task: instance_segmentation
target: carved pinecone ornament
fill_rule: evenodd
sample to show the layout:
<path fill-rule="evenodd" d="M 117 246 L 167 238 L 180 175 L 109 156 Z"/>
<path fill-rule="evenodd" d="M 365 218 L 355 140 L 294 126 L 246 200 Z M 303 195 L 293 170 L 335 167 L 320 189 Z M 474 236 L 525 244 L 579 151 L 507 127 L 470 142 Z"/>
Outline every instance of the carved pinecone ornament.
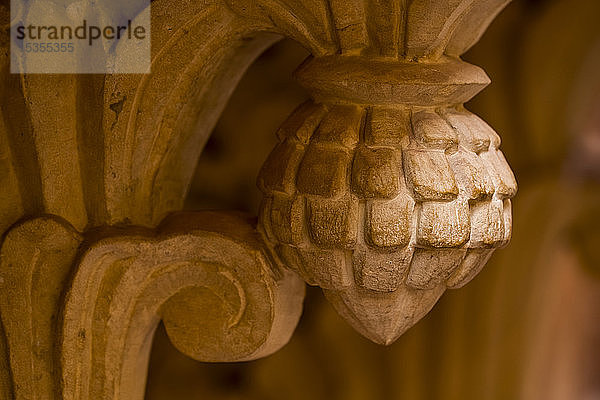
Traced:
<path fill-rule="evenodd" d="M 459 105 L 428 107 L 393 104 L 393 97 L 386 93 L 378 93 L 369 86 L 370 76 L 361 74 L 349 83 L 332 74 L 329 88 L 320 85 L 311 91 L 324 103 L 306 102 L 291 115 L 278 132 L 279 142 L 266 161 L 259 175 L 258 184 L 265 197 L 261 207 L 260 225 L 266 237 L 283 263 L 301 275 L 308 284 L 320 286 L 339 313 L 367 338 L 382 344 L 390 344 L 427 313 L 447 288 L 459 288 L 472 279 L 483 267 L 495 249 L 507 245 L 511 235 L 511 200 L 517 189 L 515 178 L 499 148 L 501 139 L 488 124 Z M 315 71 L 331 62 L 309 61 L 297 71 L 301 82 L 306 74 L 324 75 Z M 356 101 L 366 102 L 370 97 L 374 105 L 347 103 L 335 97 L 342 86 L 351 88 L 346 95 Z M 417 104 L 422 93 L 406 99 Z M 454 96 L 460 85 L 453 85 L 449 91 Z M 391 84 L 393 89 L 401 86 L 399 82 Z"/>
<path fill-rule="evenodd" d="M 289 13 L 273 6 L 279 2 L 228 3 L 235 12 L 271 21 L 313 53 L 296 71 L 297 80 L 308 90 L 313 100 L 299 107 L 278 131 L 280 142 L 268 158 L 257 181 L 264 195 L 258 226 L 281 263 L 300 274 L 308 284 L 320 286 L 339 313 L 358 331 L 377 343 L 390 344 L 428 312 L 447 288 L 457 288 L 467 283 L 480 271 L 495 249 L 507 244 L 511 234 L 511 200 L 517 189 L 515 179 L 499 148 L 501 138 L 484 122 L 462 106 L 491 82 L 482 69 L 461 60 L 460 56 L 477 42 L 492 19 L 510 0 L 448 0 L 330 1 L 294 2 Z"/>

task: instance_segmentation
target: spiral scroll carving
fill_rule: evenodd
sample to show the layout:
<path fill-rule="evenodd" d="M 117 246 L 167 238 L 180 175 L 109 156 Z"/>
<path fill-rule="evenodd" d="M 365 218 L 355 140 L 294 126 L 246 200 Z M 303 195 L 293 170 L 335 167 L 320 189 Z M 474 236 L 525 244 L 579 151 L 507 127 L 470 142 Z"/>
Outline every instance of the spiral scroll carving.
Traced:
<path fill-rule="evenodd" d="M 164 222 L 156 232 L 129 230 L 109 233 L 97 232 L 91 237 L 83 237 L 63 221 L 49 217 L 27 221 L 10 231 L 2 247 L 0 307 L 8 348 L 16 399 L 143 399 L 147 366 L 154 331 L 162 319 L 169 337 L 180 351 L 198 360 L 216 362 L 249 360 L 266 356 L 287 343 L 300 316 L 305 285 L 292 272 L 281 269 L 270 259 L 260 236 L 243 217 L 227 214 L 199 213 L 174 216 Z M 34 346 L 35 352 L 27 351 L 28 346 Z"/>

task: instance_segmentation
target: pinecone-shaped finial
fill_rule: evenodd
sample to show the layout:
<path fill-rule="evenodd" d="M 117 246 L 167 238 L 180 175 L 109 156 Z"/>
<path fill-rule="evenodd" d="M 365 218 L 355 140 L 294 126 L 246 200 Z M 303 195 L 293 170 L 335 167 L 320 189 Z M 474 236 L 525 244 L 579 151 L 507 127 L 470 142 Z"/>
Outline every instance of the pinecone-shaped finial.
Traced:
<path fill-rule="evenodd" d="M 265 196 L 261 210 L 261 226 L 280 258 L 310 284 L 320 286 L 338 311 L 360 332 L 378 343 L 389 344 L 427 313 L 446 289 L 461 287 L 477 274 L 495 249 L 508 243 L 511 233 L 511 199 L 516 191 L 516 181 L 501 152 L 499 137 L 485 122 L 459 105 L 442 105 L 451 97 L 476 91 L 482 80 L 476 76 L 470 90 L 463 84 L 430 84 L 429 88 L 401 97 L 405 104 L 389 104 L 404 88 L 411 71 L 386 72 L 387 80 L 380 84 L 375 73 L 364 78 L 360 70 L 344 84 L 339 71 L 318 73 L 329 84 L 320 85 L 302 75 L 316 72 L 305 64 L 299 71 L 300 79 L 320 86 L 314 97 L 326 104 L 310 101 L 299 107 L 280 129 L 278 144 L 262 168 L 258 183 Z M 343 84 L 349 91 L 343 95 L 353 100 L 348 105 L 334 95 Z M 413 106 L 424 97 L 430 104 L 440 97 L 437 107 Z M 443 83 L 444 68 L 453 70 L 452 64 L 436 68 Z M 390 66 L 375 65 L 370 71 Z"/>

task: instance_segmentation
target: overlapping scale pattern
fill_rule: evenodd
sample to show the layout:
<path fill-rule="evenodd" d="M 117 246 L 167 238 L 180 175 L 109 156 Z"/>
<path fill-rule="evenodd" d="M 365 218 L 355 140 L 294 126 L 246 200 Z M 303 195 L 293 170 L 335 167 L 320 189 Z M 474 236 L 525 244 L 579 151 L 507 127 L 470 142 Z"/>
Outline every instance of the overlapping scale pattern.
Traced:
<path fill-rule="evenodd" d="M 259 223 L 280 258 L 310 284 L 320 286 L 337 309 L 362 333 L 381 344 L 391 342 L 429 310 L 446 288 L 462 287 L 479 272 L 495 249 L 508 243 L 511 233 L 511 198 L 517 191 L 515 178 L 498 147 L 500 143 L 499 137 L 485 122 L 461 107 L 440 109 L 345 105 L 324 106 L 309 101 L 298 108 L 283 125 L 278 134 L 280 141 L 268 158 L 259 175 L 258 184 L 264 194 Z M 369 311 L 365 304 L 378 308 L 367 318 Z"/>

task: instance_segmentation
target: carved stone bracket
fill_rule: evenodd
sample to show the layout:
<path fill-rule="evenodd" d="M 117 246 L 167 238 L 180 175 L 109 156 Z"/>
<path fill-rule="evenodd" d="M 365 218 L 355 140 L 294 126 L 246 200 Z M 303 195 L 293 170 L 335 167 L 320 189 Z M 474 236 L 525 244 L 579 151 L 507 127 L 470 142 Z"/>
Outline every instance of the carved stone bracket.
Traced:
<path fill-rule="evenodd" d="M 280 268 L 270 259 L 260 236 L 246 220 L 238 216 L 218 213 L 175 214 L 154 231 L 127 229 L 121 231 L 95 232 L 82 236 L 67 223 L 53 217 L 36 218 L 18 225 L 8 233 L 0 252 L 0 306 L 16 399 L 139 399 L 143 397 L 148 360 L 154 332 L 161 318 L 173 343 L 180 351 L 198 360 L 217 362 L 250 360 L 268 355 L 287 343 L 300 316 L 305 285 L 292 272 Z"/>
<path fill-rule="evenodd" d="M 161 318 L 175 346 L 188 355 L 206 361 L 240 361 L 268 355 L 286 343 L 299 319 L 303 287 L 297 273 L 309 284 L 321 286 L 335 307 L 359 332 L 378 343 L 389 344 L 428 312 L 446 289 L 461 287 L 477 274 L 495 249 L 508 244 L 511 232 L 511 199 L 516 193 L 516 181 L 499 148 L 501 139 L 488 125 L 461 105 L 490 83 L 482 69 L 462 61 L 459 56 L 472 46 L 508 0 L 261 0 L 207 1 L 157 0 L 152 2 L 152 73 L 145 75 L 8 75 L 8 29 L 2 30 L 0 60 L 0 156 L 3 196 L 0 202 L 0 231 L 6 232 L 0 255 L 0 352 L 8 355 L 10 370 L 0 368 L 0 394 L 12 392 L 17 399 L 44 398 L 86 399 L 136 399 L 141 397 L 152 335 Z M 259 53 L 284 36 L 303 44 L 312 54 L 295 74 L 313 98 L 295 111 L 278 132 L 280 142 L 265 163 L 257 182 L 264 196 L 257 228 L 239 217 L 217 213 L 164 217 L 181 209 L 199 154 L 239 78 Z"/>

